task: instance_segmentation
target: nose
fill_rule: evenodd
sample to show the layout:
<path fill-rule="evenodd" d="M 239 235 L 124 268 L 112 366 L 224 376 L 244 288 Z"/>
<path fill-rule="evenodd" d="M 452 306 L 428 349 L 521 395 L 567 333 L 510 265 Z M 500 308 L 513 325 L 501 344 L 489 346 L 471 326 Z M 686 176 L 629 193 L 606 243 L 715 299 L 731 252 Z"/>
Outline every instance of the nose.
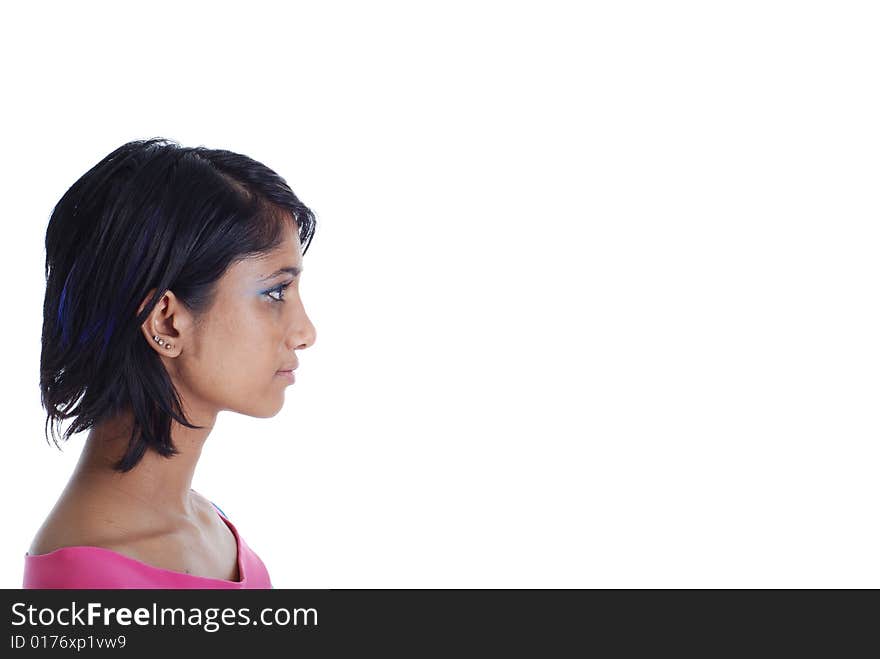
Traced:
<path fill-rule="evenodd" d="M 305 316 L 305 321 L 307 325 L 307 329 L 304 333 L 304 338 L 297 349 L 302 349 L 307 348 L 314 344 L 316 337 L 316 329 L 308 316 Z"/>
<path fill-rule="evenodd" d="M 297 317 L 292 324 L 288 338 L 288 348 L 295 350 L 299 350 L 310 347 L 316 341 L 316 328 L 303 308 L 302 311 Z"/>

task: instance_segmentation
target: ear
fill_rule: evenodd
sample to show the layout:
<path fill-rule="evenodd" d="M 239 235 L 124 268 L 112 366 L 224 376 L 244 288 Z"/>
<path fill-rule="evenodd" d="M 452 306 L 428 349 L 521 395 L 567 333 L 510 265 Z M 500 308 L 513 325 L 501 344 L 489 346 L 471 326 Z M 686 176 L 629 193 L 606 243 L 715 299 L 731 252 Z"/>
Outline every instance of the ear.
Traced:
<path fill-rule="evenodd" d="M 190 325 L 188 312 L 172 291 L 168 290 L 163 294 L 141 326 L 141 330 L 148 342 L 159 354 L 167 356 L 176 356 L 180 354 L 183 340 L 186 330 Z M 156 292 L 154 287 L 145 297 L 138 309 L 139 315 Z"/>

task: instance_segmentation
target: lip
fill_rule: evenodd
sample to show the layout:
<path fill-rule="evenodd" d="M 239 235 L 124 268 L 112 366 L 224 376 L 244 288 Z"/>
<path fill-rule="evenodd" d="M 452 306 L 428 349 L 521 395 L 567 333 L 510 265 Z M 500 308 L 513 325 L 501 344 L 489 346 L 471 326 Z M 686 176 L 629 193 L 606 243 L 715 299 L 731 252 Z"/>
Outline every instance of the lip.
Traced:
<path fill-rule="evenodd" d="M 277 371 L 276 376 L 280 377 L 287 380 L 291 383 L 295 383 L 295 375 L 292 369 L 285 371 Z"/>

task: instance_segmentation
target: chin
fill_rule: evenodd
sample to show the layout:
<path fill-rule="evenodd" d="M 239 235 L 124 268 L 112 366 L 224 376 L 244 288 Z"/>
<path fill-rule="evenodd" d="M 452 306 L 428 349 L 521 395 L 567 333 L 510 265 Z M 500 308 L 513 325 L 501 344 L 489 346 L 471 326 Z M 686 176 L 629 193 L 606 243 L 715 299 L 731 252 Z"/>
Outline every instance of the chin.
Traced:
<path fill-rule="evenodd" d="M 267 410 L 263 417 L 264 418 L 270 418 L 276 416 L 283 408 L 284 402 L 284 398 L 282 394 L 280 401 L 275 405 Z"/>
<path fill-rule="evenodd" d="M 259 406 L 254 405 L 245 407 L 239 407 L 236 411 L 247 416 L 258 418 L 270 418 L 275 416 L 282 410 L 284 401 L 283 397 L 276 399 L 273 397 L 265 397 Z"/>
<path fill-rule="evenodd" d="M 265 408 L 248 415 L 257 418 L 271 418 L 277 415 L 281 410 L 283 406 L 279 405 L 271 408 Z"/>

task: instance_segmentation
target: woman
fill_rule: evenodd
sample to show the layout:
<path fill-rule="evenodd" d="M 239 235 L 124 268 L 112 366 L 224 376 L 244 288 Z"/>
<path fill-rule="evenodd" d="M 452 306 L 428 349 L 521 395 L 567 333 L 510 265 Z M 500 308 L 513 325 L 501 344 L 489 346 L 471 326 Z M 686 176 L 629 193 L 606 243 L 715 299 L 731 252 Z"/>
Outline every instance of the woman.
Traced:
<path fill-rule="evenodd" d="M 66 192 L 52 212 L 46 235 L 46 277 L 40 378 L 41 396 L 56 446 L 55 423 L 73 418 L 62 439 L 84 430 L 90 431 L 74 474 L 25 553 L 24 588 L 272 588 L 266 567 L 218 507 L 190 487 L 202 447 L 222 409 L 262 418 L 277 415 L 298 363 L 296 352 L 315 343 L 315 331 L 297 291 L 303 257 L 314 233 L 315 217 L 280 176 L 260 163 L 231 151 L 184 147 L 162 138 L 128 142 L 105 157 Z"/>

